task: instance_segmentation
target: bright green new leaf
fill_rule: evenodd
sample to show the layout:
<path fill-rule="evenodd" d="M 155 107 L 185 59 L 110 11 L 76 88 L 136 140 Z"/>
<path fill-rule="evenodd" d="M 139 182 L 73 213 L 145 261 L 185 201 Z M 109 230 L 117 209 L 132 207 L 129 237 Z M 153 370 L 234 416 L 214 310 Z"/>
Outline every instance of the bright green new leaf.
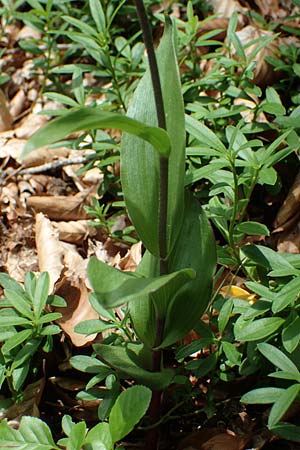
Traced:
<path fill-rule="evenodd" d="M 185 128 L 184 111 L 178 67 L 174 46 L 172 27 L 167 20 L 165 31 L 157 51 L 157 59 L 162 89 L 167 129 L 171 144 L 171 151 L 169 159 L 168 205 L 167 224 L 167 248 L 168 254 L 174 245 L 182 223 L 182 212 L 184 208 L 185 138 Z M 127 209 L 139 236 L 148 250 L 157 257 L 159 253 L 158 225 L 159 221 L 159 179 L 160 175 L 158 154 L 146 143 L 140 141 L 133 136 L 124 134 L 122 141 L 122 147 L 120 156 L 121 164 L 121 178 Z M 139 84 L 132 99 L 127 115 L 152 126 L 157 125 L 157 121 L 153 90 L 149 69 L 148 69 Z"/>
<path fill-rule="evenodd" d="M 242 403 L 251 404 L 264 404 L 275 403 L 283 392 L 284 392 L 284 389 L 280 388 L 270 387 L 265 387 L 267 388 L 263 388 L 255 389 L 247 393 L 242 396 L 241 401 Z"/>
<path fill-rule="evenodd" d="M 294 384 L 283 391 L 272 407 L 269 415 L 268 422 L 268 427 L 272 428 L 273 426 L 277 424 L 289 408 L 291 404 L 292 404 L 299 394 L 300 388 L 300 384 Z"/>
<path fill-rule="evenodd" d="M 284 319 L 277 317 L 272 317 L 268 318 L 264 318 L 256 320 L 245 325 L 241 327 L 237 326 L 234 327 L 235 336 L 236 340 L 241 341 L 257 341 L 266 337 L 277 331 L 284 322 Z M 239 325 L 239 322 L 236 322 L 236 325 Z"/>
<path fill-rule="evenodd" d="M 171 384 L 174 377 L 174 373 L 172 369 L 164 369 L 159 372 L 151 372 L 141 367 L 136 361 L 140 360 L 139 356 L 136 352 L 136 347 L 142 351 L 142 346 L 133 345 L 129 345 L 125 347 L 102 344 L 95 344 L 93 347 L 102 360 L 110 366 L 119 371 L 122 377 L 126 378 L 129 376 L 136 380 L 138 383 L 143 384 L 154 390 L 162 390 Z"/>
<path fill-rule="evenodd" d="M 131 432 L 134 427 L 140 420 L 146 412 L 150 403 L 151 397 L 151 391 L 147 387 L 138 385 L 129 388 L 118 396 L 109 416 L 109 425 L 113 441 L 116 442 L 120 440 Z"/>
<path fill-rule="evenodd" d="M 103 423 L 99 423 L 89 430 L 89 431 L 84 442 L 84 450 L 111 450 L 114 448 L 109 424 L 105 422 L 101 422 Z"/>
<path fill-rule="evenodd" d="M 270 362 L 283 371 L 294 373 L 299 376 L 299 372 L 296 366 L 282 351 L 270 344 L 264 342 L 257 345 L 257 346 L 259 350 Z"/>
<path fill-rule="evenodd" d="M 85 439 L 86 431 L 86 423 L 83 421 L 77 423 L 71 428 L 69 438 L 67 449 L 74 450 L 81 450 Z"/>
<path fill-rule="evenodd" d="M 170 140 L 165 130 L 154 126 L 148 126 L 138 121 L 117 113 L 103 111 L 100 107 L 82 107 L 65 114 L 65 115 L 49 123 L 35 133 L 26 144 L 22 153 L 23 158 L 31 151 L 40 147 L 51 144 L 63 138 L 72 133 L 77 131 L 106 128 L 120 129 L 136 136 L 140 138 L 138 141 L 142 147 L 141 139 L 148 142 L 164 157 L 168 157 L 170 153 Z"/>

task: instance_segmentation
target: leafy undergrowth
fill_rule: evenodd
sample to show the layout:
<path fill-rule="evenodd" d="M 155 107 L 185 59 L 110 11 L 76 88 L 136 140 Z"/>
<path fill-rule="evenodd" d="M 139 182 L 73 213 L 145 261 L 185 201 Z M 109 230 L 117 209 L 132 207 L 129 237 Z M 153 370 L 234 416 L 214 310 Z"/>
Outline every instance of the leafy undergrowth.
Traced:
<path fill-rule="evenodd" d="M 187 335 L 165 350 L 164 391 L 158 423 L 161 436 L 160 449 L 231 450 L 256 449 L 272 450 L 300 448 L 299 407 L 300 373 L 299 294 L 300 290 L 299 189 L 299 83 L 300 77 L 299 6 L 297 1 L 239 2 L 231 0 L 222 6 L 216 1 L 183 4 L 148 2 L 149 14 L 156 41 L 161 39 L 165 10 L 171 15 L 176 26 L 177 53 L 186 115 L 187 144 L 185 184 L 199 201 L 211 222 L 217 243 L 218 259 L 210 305 L 205 314 Z M 48 122 L 47 116 L 64 116 L 70 108 L 100 107 L 106 112 L 126 112 L 135 89 L 147 66 L 134 6 L 128 3 L 103 2 L 104 8 L 100 14 L 96 2 L 33 1 L 1 2 L 0 176 L 1 235 L 0 282 L 5 294 L 0 312 L 1 416 L 17 429 L 22 416 L 38 416 L 49 425 L 55 442 L 73 428 L 64 415 L 90 428 L 107 419 L 118 395 L 132 385 L 132 378 L 118 375 L 116 368 L 96 358 L 102 344 L 136 343 L 128 309 L 120 301 L 114 309 L 103 309 L 89 294 L 94 287 L 92 275 L 87 280 L 87 265 L 92 256 L 123 272 L 134 272 L 146 252 L 126 212 L 120 179 L 120 131 L 106 130 L 76 131 L 59 143 L 33 151 L 22 160 L 23 147 L 33 134 Z M 124 448 L 144 448 L 145 434 L 154 427 L 147 414 L 132 433 L 120 436 Z M 174 383 L 167 387 L 171 371 L 177 371 Z M 142 371 L 137 378 L 143 384 L 146 376 Z M 151 389 L 162 382 L 153 377 Z M 168 283 L 178 282 L 175 276 Z"/>

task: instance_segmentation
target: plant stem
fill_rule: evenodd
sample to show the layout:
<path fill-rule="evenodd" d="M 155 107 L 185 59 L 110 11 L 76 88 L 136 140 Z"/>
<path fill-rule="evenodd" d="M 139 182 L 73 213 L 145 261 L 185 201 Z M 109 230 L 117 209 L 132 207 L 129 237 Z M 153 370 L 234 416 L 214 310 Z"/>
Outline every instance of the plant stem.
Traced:
<path fill-rule="evenodd" d="M 151 27 L 147 15 L 143 0 L 135 0 L 135 3 L 143 35 L 145 46 L 147 51 L 156 109 L 158 126 L 166 130 L 166 119 L 164 105 L 157 61 L 155 53 Z M 159 228 L 158 232 L 159 238 L 160 274 L 168 274 L 167 247 L 167 222 L 168 200 L 168 179 L 169 163 L 167 158 L 160 157 L 159 162 L 160 170 L 159 193 Z M 161 414 L 162 391 L 154 391 L 149 409 L 150 422 L 154 424 L 159 421 Z M 156 427 L 148 431 L 145 446 L 145 450 L 154 450 L 158 449 L 159 437 L 159 429 Z M 165 323 L 165 319 L 158 316 L 156 318 L 156 336 L 155 347 L 159 346 L 162 342 Z M 162 363 L 162 350 L 152 350 L 152 371 L 160 371 Z"/>

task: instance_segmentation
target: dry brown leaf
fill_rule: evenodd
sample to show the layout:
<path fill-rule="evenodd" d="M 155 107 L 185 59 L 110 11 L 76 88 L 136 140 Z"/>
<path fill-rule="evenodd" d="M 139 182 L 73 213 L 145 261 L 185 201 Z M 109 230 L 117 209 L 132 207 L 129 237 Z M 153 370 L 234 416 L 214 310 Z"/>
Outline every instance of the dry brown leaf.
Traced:
<path fill-rule="evenodd" d="M 253 100 L 246 99 L 242 98 L 237 98 L 235 99 L 234 100 L 234 105 L 240 105 L 245 106 L 249 109 L 240 112 L 241 115 L 246 123 L 250 123 L 254 121 L 254 118 L 257 122 L 264 123 L 268 123 L 268 121 L 264 113 L 260 112 L 255 118 L 255 111 L 257 107 L 257 103 Z"/>
<path fill-rule="evenodd" d="M 9 111 L 7 103 L 7 100 L 2 90 L 0 88 L 0 131 L 5 131 L 11 129 L 12 123 L 12 118 Z"/>
<path fill-rule="evenodd" d="M 17 281 L 23 283 L 27 272 L 33 271 L 37 271 L 37 258 L 35 250 L 32 248 L 28 248 L 20 243 L 12 245 L 7 253 L 6 257 L 5 266 L 6 272 L 13 278 Z"/>
<path fill-rule="evenodd" d="M 26 140 L 13 138 L 8 138 L 2 137 L 0 141 L 1 146 L 0 147 L 0 158 L 10 157 L 19 162 L 20 162 L 20 156 L 26 142 Z"/>
<path fill-rule="evenodd" d="M 86 276 L 86 269 L 87 261 L 82 258 L 77 251 L 75 246 L 68 244 L 62 244 L 64 255 L 64 274 L 57 286 L 56 293 L 64 298 L 67 303 L 67 307 L 57 309 L 62 314 L 62 318 L 57 321 L 66 334 L 69 336 L 73 344 L 78 347 L 89 344 L 96 338 L 97 334 L 86 336 L 75 332 L 74 327 L 79 323 L 86 320 L 94 319 L 98 319 L 99 317 L 95 310 L 91 306 L 88 296 L 89 291 L 87 287 Z"/>
<path fill-rule="evenodd" d="M 27 207 L 33 209 L 35 213 L 41 212 L 45 215 L 47 215 L 50 219 L 63 221 L 87 219 L 88 216 L 84 209 L 84 205 L 88 205 L 89 201 L 88 199 L 90 192 L 82 192 L 74 196 L 32 196 L 27 199 Z"/>
<path fill-rule="evenodd" d="M 264 16 L 267 16 L 276 17 L 278 12 L 279 8 L 278 0 L 255 0 L 255 2 L 259 9 L 261 14 Z"/>
<path fill-rule="evenodd" d="M 276 218 L 274 222 L 275 231 L 282 231 L 286 230 L 298 220 L 300 211 L 300 171 L 299 171 L 294 181 L 293 185 L 292 185 L 284 202 L 278 212 Z"/>
<path fill-rule="evenodd" d="M 50 150 L 48 147 L 43 147 L 39 149 L 34 151 L 33 151 L 25 157 L 21 164 L 26 167 L 33 167 L 45 164 L 51 162 L 60 158 L 67 158 L 70 152 L 70 150 L 64 147 Z"/>
<path fill-rule="evenodd" d="M 62 259 L 63 255 L 63 249 L 58 237 L 58 230 L 55 230 L 49 219 L 45 217 L 41 212 L 36 215 L 36 243 L 40 272 L 46 271 L 49 273 L 50 279 L 50 284 L 49 293 L 53 293 L 54 286 L 60 277 L 63 267 Z"/>
<path fill-rule="evenodd" d="M 1 414 L 1 418 L 6 418 L 10 420 L 19 420 L 25 415 L 39 417 L 39 411 L 38 407 L 40 402 L 45 385 L 45 379 L 44 377 L 39 380 L 26 386 L 26 387 L 23 391 L 23 397 L 21 402 L 15 403 L 3 413 Z"/>
<path fill-rule="evenodd" d="M 277 244 L 277 248 L 278 252 L 295 254 L 299 254 L 300 252 L 300 222 L 298 222 L 292 229 L 288 231 L 281 234 Z M 300 216 L 298 216 L 298 221 L 300 218 Z"/>
<path fill-rule="evenodd" d="M 26 116 L 21 125 L 17 128 L 14 131 L 15 136 L 20 139 L 27 139 L 31 137 L 34 133 L 44 125 L 48 122 L 46 116 L 40 115 L 38 115 L 33 113 Z"/>
<path fill-rule="evenodd" d="M 247 8 L 242 7 L 242 5 L 236 0 L 209 0 L 209 4 L 211 4 L 213 8 L 214 14 L 218 14 L 219 17 L 224 18 L 231 18 L 234 12 L 242 13 L 244 12 L 248 12 Z"/>
<path fill-rule="evenodd" d="M 11 100 L 10 103 L 10 113 L 13 118 L 16 118 L 26 107 L 26 95 L 24 90 L 20 89 L 14 96 Z"/>
<path fill-rule="evenodd" d="M 70 338 L 72 342 L 75 346 L 80 347 L 88 344 L 95 340 L 97 334 L 94 334 L 86 336 L 75 332 L 74 329 L 77 324 L 86 320 L 94 319 L 98 319 L 99 317 L 95 310 L 91 307 L 88 296 L 88 290 L 84 280 L 80 276 L 77 280 L 64 277 L 59 283 L 55 294 L 62 296 L 67 303 L 67 307 L 63 308 L 55 308 L 62 314 L 62 318 L 57 321 L 57 322 L 63 330 Z"/>
<path fill-rule="evenodd" d="M 221 431 L 220 429 L 216 428 L 207 428 L 191 434 L 181 441 L 178 447 L 178 450 L 186 450 L 190 449 L 197 450 L 244 450 L 247 443 L 250 439 L 249 436 L 237 436 L 230 432 Z"/>
<path fill-rule="evenodd" d="M 121 270 L 126 271 L 134 272 L 136 269 L 142 258 L 142 244 L 143 243 L 139 242 L 131 246 L 126 255 L 122 258 L 120 260 L 118 265 Z"/>
<path fill-rule="evenodd" d="M 78 221 L 58 222 L 53 222 L 54 228 L 58 229 L 59 235 L 59 239 L 66 242 L 73 243 L 80 243 L 84 240 L 89 236 L 94 236 L 97 234 L 97 230 L 89 225 L 89 220 L 76 220 Z"/>

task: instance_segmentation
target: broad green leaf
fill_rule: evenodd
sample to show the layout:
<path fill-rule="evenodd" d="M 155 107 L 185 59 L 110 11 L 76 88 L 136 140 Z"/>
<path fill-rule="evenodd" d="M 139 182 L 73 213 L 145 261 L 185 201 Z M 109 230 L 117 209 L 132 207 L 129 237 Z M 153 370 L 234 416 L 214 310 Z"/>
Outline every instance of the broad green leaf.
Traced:
<path fill-rule="evenodd" d="M 100 333 L 106 330 L 116 327 L 117 326 L 113 323 L 106 322 L 102 320 L 98 319 L 92 319 L 81 322 L 75 326 L 74 331 L 77 333 L 88 335 L 96 333 Z"/>
<path fill-rule="evenodd" d="M 240 365 L 242 356 L 242 354 L 240 353 L 235 345 L 229 342 L 225 341 L 223 341 L 222 344 L 222 348 L 230 364 L 239 365 Z"/>
<path fill-rule="evenodd" d="M 213 233 L 207 218 L 198 201 L 187 193 L 183 224 L 177 242 L 169 258 L 169 271 L 177 271 L 185 267 L 191 267 L 196 273 L 196 278 L 184 284 L 170 303 L 168 309 L 165 326 L 164 337 L 161 346 L 164 347 L 172 344 L 181 338 L 196 325 L 205 311 L 211 299 L 212 282 L 216 264 L 216 247 Z"/>
<path fill-rule="evenodd" d="M 119 129 L 135 135 L 140 138 L 138 141 L 142 147 L 141 139 L 148 142 L 164 157 L 168 157 L 170 152 L 170 140 L 166 131 L 154 126 L 148 126 L 138 121 L 117 113 L 103 111 L 100 107 L 83 107 L 72 111 L 57 119 L 49 123 L 35 133 L 26 144 L 22 153 L 22 159 L 31 151 L 45 145 L 49 145 L 61 139 L 74 132 L 78 131 L 94 129 L 107 128 Z"/>
<path fill-rule="evenodd" d="M 23 316 L 29 319 L 33 319 L 33 313 L 31 309 L 29 300 L 26 297 L 24 293 L 21 296 L 19 293 L 9 289 L 5 289 L 4 293 L 6 298 L 15 309 Z"/>
<path fill-rule="evenodd" d="M 300 382 L 300 373 L 290 372 L 284 371 L 277 371 L 269 374 L 267 375 L 270 377 L 282 379 L 287 380 L 291 380 L 295 381 Z"/>
<path fill-rule="evenodd" d="M 272 407 L 269 415 L 268 422 L 268 427 L 272 428 L 272 427 L 278 423 L 293 402 L 297 397 L 299 393 L 300 389 L 300 384 L 294 384 L 283 391 Z"/>
<path fill-rule="evenodd" d="M 232 314 L 233 305 L 233 301 L 229 299 L 226 299 L 219 313 L 218 320 L 218 326 L 220 335 L 222 335 L 230 318 L 231 312 Z"/>
<path fill-rule="evenodd" d="M 118 396 L 109 416 L 109 425 L 113 442 L 117 442 L 130 433 L 135 426 L 145 414 L 149 406 L 151 398 L 151 391 L 147 387 L 138 385 L 129 388 Z"/>
<path fill-rule="evenodd" d="M 121 272 L 114 268 L 94 258 L 89 261 L 88 270 L 88 276 L 96 296 L 104 307 L 110 308 L 115 307 L 128 302 L 137 300 L 142 296 L 157 293 L 157 298 L 156 307 L 160 314 L 163 314 L 168 304 L 168 301 L 180 287 L 190 279 L 196 275 L 192 269 L 183 269 L 170 274 L 151 278 L 147 278 L 135 277 L 128 273 Z"/>
<path fill-rule="evenodd" d="M 300 332 L 299 334 L 300 326 L 300 316 L 296 316 L 290 323 L 283 326 L 282 335 L 282 342 L 285 349 L 286 350 L 290 353 L 292 353 L 297 347 L 300 341 Z"/>
<path fill-rule="evenodd" d="M 39 318 L 46 305 L 49 291 L 49 287 L 50 281 L 49 274 L 46 272 L 42 272 L 44 273 L 41 273 L 36 283 L 36 286 L 33 298 L 33 306 L 36 318 Z"/>
<path fill-rule="evenodd" d="M 172 369 L 165 369 L 159 372 L 151 372 L 142 368 L 136 361 L 139 360 L 138 355 L 134 352 L 136 345 L 129 345 L 125 347 L 100 344 L 95 344 L 93 347 L 96 352 L 105 363 L 119 371 L 122 377 L 131 377 L 139 383 L 145 385 L 154 390 L 161 390 L 170 385 L 174 377 L 174 373 Z"/>
<path fill-rule="evenodd" d="M 267 227 L 263 224 L 257 222 L 249 221 L 247 222 L 243 222 L 235 226 L 235 231 L 237 232 L 244 233 L 248 235 L 261 235 L 267 236 L 271 235 Z"/>
<path fill-rule="evenodd" d="M 12 375 L 12 380 L 13 388 L 14 388 L 16 392 L 20 391 L 26 379 L 29 372 L 30 366 L 30 362 L 28 359 L 23 365 L 13 370 Z"/>
<path fill-rule="evenodd" d="M 49 325 L 42 329 L 40 334 L 43 336 L 49 336 L 53 335 L 58 334 L 61 332 L 61 328 L 57 325 Z"/>
<path fill-rule="evenodd" d="M 31 326 L 31 321 L 23 317 L 16 316 L 12 314 L 13 315 L 7 315 L 7 310 L 10 308 L 0 310 L 0 328 L 11 326 L 23 325 L 27 325 Z"/>
<path fill-rule="evenodd" d="M 278 313 L 290 305 L 294 305 L 295 301 L 299 298 L 300 294 L 300 275 L 289 282 L 278 292 L 274 301 L 273 300 L 272 309 L 273 313 Z"/>
<path fill-rule="evenodd" d="M 263 388 L 255 389 L 247 393 L 242 396 L 241 401 L 242 403 L 253 404 L 264 404 L 275 403 L 283 392 L 284 392 L 284 389 L 280 388 L 270 387 L 265 387 L 267 388 Z"/>
<path fill-rule="evenodd" d="M 53 313 L 48 313 L 40 317 L 37 321 L 38 324 L 41 325 L 45 323 L 47 323 L 56 320 L 60 319 L 62 316 L 62 314 L 57 312 L 51 312 Z"/>
<path fill-rule="evenodd" d="M 212 131 L 201 122 L 197 120 L 190 116 L 186 115 L 185 117 L 186 129 L 189 134 L 198 140 L 200 144 L 204 144 L 209 146 L 213 149 L 217 151 L 222 155 L 226 154 L 226 148 L 214 132 Z"/>
<path fill-rule="evenodd" d="M 11 367 L 12 369 L 13 370 L 21 366 L 23 366 L 26 361 L 31 358 L 31 356 L 35 353 L 39 346 L 41 342 L 41 339 L 37 338 L 29 340 L 25 344 L 17 354 L 14 359 Z"/>
<path fill-rule="evenodd" d="M 8 289 L 12 291 L 17 292 L 20 296 L 24 295 L 24 290 L 19 283 L 16 282 L 13 278 L 8 275 L 4 273 L 0 273 L 0 284 L 4 289 Z"/>
<path fill-rule="evenodd" d="M 7 423 L 6 420 L 2 420 L 0 424 L 0 447 L 4 450 L 11 448 L 16 448 L 24 450 L 60 450 L 54 443 L 51 432 L 47 424 L 38 418 L 23 416 L 21 420 L 19 430 L 12 429 Z"/>
<path fill-rule="evenodd" d="M 99 372 L 100 371 L 104 369 L 108 369 L 110 374 L 111 370 L 109 367 L 99 360 L 93 357 L 88 356 L 84 355 L 78 355 L 70 358 L 70 362 L 71 366 L 75 368 L 77 370 L 88 373 L 94 373 L 98 374 Z"/>
<path fill-rule="evenodd" d="M 171 144 L 171 151 L 169 159 L 168 202 L 167 227 L 167 248 L 168 254 L 174 245 L 182 223 L 182 212 L 184 208 L 185 137 L 185 126 L 183 102 L 180 83 L 180 79 L 173 40 L 173 32 L 172 27 L 167 20 L 164 34 L 157 51 L 157 59 L 162 89 L 167 129 Z M 159 182 L 160 174 L 158 154 L 145 142 L 141 142 L 133 136 L 124 133 L 120 157 L 121 167 L 121 178 L 127 209 L 139 236 L 146 248 L 155 255 L 159 256 Z M 137 87 L 128 110 L 128 116 L 153 126 L 157 125 L 157 119 L 152 84 L 149 69 L 148 69 Z"/>
<path fill-rule="evenodd" d="M 234 329 L 235 335 L 236 340 L 248 342 L 246 341 L 257 341 L 266 337 L 277 331 L 280 326 L 284 323 L 284 319 L 277 317 L 271 317 L 269 318 L 264 318 L 256 320 L 241 327 L 237 325 L 240 322 L 236 322 Z"/>
<path fill-rule="evenodd" d="M 294 373 L 299 376 L 299 372 L 296 366 L 282 351 L 270 344 L 266 343 L 261 343 L 257 345 L 257 346 L 259 350 L 270 362 L 283 371 Z"/>
<path fill-rule="evenodd" d="M 97 29 L 99 33 L 105 34 L 106 28 L 106 20 L 102 5 L 100 1 L 98 0 L 89 0 L 89 4 L 92 16 L 96 25 Z"/>
<path fill-rule="evenodd" d="M 99 423 L 89 430 L 89 431 L 84 442 L 84 450 L 113 450 L 113 443 L 111 435 L 109 423 L 103 422 Z"/>
<path fill-rule="evenodd" d="M 71 428 L 69 437 L 69 441 L 67 446 L 67 450 L 81 450 L 85 439 L 86 431 L 86 423 L 83 421 L 77 423 Z"/>
<path fill-rule="evenodd" d="M 20 331 L 13 336 L 6 340 L 1 349 L 4 354 L 9 352 L 13 349 L 18 346 L 31 337 L 33 333 L 33 329 L 27 329 Z"/>
<path fill-rule="evenodd" d="M 290 423 L 279 422 L 279 423 L 271 427 L 269 427 L 272 432 L 273 433 L 278 436 L 282 437 L 282 438 L 287 440 L 290 441 L 300 442 L 300 427 Z"/>

